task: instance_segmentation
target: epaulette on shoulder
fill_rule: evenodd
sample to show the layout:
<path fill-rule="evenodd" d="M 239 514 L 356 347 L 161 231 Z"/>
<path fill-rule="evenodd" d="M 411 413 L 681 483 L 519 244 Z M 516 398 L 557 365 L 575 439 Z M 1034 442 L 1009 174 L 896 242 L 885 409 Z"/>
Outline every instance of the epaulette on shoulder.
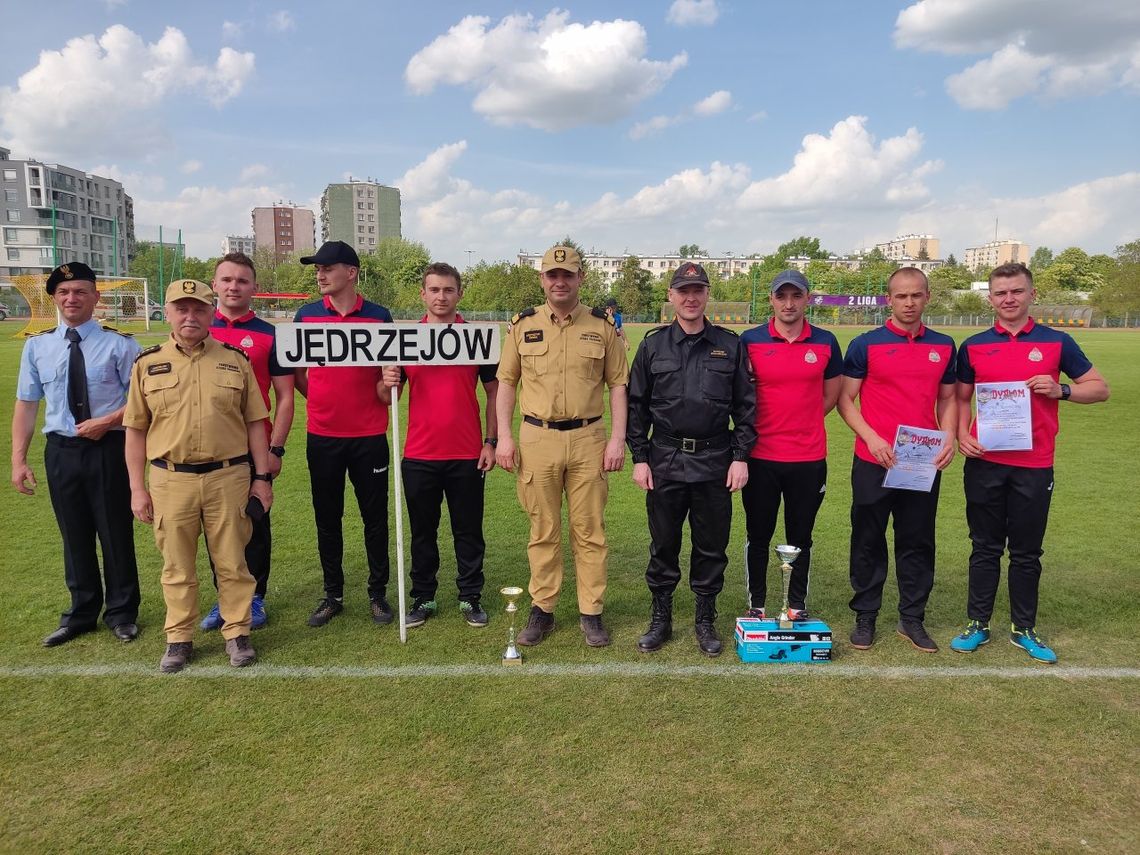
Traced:
<path fill-rule="evenodd" d="M 229 350 L 241 354 L 248 362 L 249 356 L 245 351 L 238 347 L 234 345 L 227 342 L 221 342 L 223 346 Z"/>
<path fill-rule="evenodd" d="M 536 314 L 536 308 L 532 306 L 522 310 L 514 315 L 511 320 L 511 325 L 517 324 L 522 319 Z"/>
<path fill-rule="evenodd" d="M 25 333 L 25 337 L 34 337 L 52 333 L 56 332 L 56 326 L 51 328 L 39 331 Z"/>
<path fill-rule="evenodd" d="M 654 328 L 650 330 L 645 334 L 645 338 L 655 335 L 666 329 L 668 325 L 661 325 Z"/>
<path fill-rule="evenodd" d="M 604 309 L 596 307 L 591 309 L 591 315 L 597 318 L 608 321 L 611 326 L 615 326 L 615 322 L 614 318 L 606 313 Z"/>
<path fill-rule="evenodd" d="M 714 328 L 721 330 L 735 337 L 739 337 L 739 333 L 727 327 L 721 326 L 722 325 L 713 324 Z"/>
<path fill-rule="evenodd" d="M 156 344 L 144 349 L 136 356 L 135 361 L 138 361 L 141 357 L 157 352 L 161 349 L 162 344 Z"/>
<path fill-rule="evenodd" d="M 129 339 L 133 338 L 133 334 L 125 332 L 111 326 L 107 325 L 103 325 L 102 328 L 107 331 L 115 333 L 121 336 Z"/>

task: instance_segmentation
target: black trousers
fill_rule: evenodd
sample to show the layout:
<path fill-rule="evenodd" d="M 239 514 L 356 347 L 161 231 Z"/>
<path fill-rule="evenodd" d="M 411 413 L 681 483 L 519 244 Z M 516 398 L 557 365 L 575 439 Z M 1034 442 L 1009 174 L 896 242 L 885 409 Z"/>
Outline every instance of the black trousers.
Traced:
<path fill-rule="evenodd" d="M 716 596 L 722 590 L 727 559 L 726 551 L 731 528 L 732 500 L 724 480 L 688 482 L 655 477 L 655 488 L 645 494 L 650 537 L 650 557 L 645 579 L 651 592 L 673 593 L 681 579 L 679 560 L 684 520 L 689 518 L 691 542 L 690 571 L 690 588 L 698 595 Z"/>
<path fill-rule="evenodd" d="M 255 595 L 264 598 L 267 592 L 267 587 L 270 570 L 272 546 L 272 537 L 269 510 L 259 519 L 251 518 L 251 538 L 245 549 L 245 557 L 248 568 L 255 581 Z M 215 591 L 217 588 L 217 579 L 211 555 L 210 563 Z M 209 552 L 209 545 L 207 540 L 207 552 Z"/>
<path fill-rule="evenodd" d="M 438 587 L 437 577 L 440 564 L 438 534 L 442 503 L 446 496 L 457 566 L 457 586 L 460 600 L 479 601 L 484 583 L 483 565 L 485 545 L 482 528 L 484 505 L 485 473 L 477 468 L 477 460 L 418 460 L 405 458 L 400 466 L 411 531 L 411 599 L 433 600 Z"/>
<path fill-rule="evenodd" d="M 386 435 L 342 438 L 322 436 L 308 433 L 306 450 L 317 533 L 317 542 L 326 596 L 342 598 L 344 587 L 342 526 L 344 510 L 345 475 L 351 481 L 363 523 L 365 548 L 369 570 L 368 593 L 370 599 L 384 598 L 389 577 L 388 532 L 388 477 L 389 453 Z"/>
<path fill-rule="evenodd" d="M 71 597 L 71 607 L 61 615 L 60 626 L 95 627 L 102 609 L 104 623 L 109 627 L 136 622 L 141 598 L 136 560 L 128 474 L 125 461 L 125 434 L 121 431 L 109 431 L 100 441 L 94 441 L 48 434 L 45 452 L 45 467 L 52 506 L 62 535 L 65 578 Z M 97 537 L 103 559 L 102 579 L 96 549 Z"/>
<path fill-rule="evenodd" d="M 813 528 L 816 517 L 825 495 L 827 472 L 826 460 L 791 463 L 749 459 L 749 479 L 742 492 L 747 528 L 746 569 L 750 606 L 764 607 L 767 588 L 767 571 L 773 555 L 770 545 L 776 526 L 780 503 L 783 498 L 786 543 L 800 548 L 801 552 L 793 562 L 789 591 L 789 606 L 796 609 L 805 609 L 808 592 Z"/>
<path fill-rule="evenodd" d="M 986 622 L 991 618 L 1000 577 L 1001 558 L 1007 546 L 1009 551 L 1008 585 L 1012 623 L 1019 627 L 1033 627 L 1036 623 L 1043 543 L 1054 484 L 1054 469 L 1017 467 L 971 458 L 964 463 L 964 481 L 967 521 L 973 546 L 969 562 L 969 584 L 967 614 L 970 619 Z"/>
<path fill-rule="evenodd" d="M 926 604 L 933 586 L 935 566 L 935 523 L 941 473 L 937 474 L 930 492 L 882 488 L 885 469 L 856 457 L 852 469 L 852 490 L 850 568 L 850 579 L 853 592 L 849 607 L 860 616 L 876 616 L 881 606 L 883 589 L 888 570 L 888 556 L 886 533 L 888 518 L 893 517 L 896 575 L 899 592 L 899 612 L 901 617 L 924 620 Z"/>

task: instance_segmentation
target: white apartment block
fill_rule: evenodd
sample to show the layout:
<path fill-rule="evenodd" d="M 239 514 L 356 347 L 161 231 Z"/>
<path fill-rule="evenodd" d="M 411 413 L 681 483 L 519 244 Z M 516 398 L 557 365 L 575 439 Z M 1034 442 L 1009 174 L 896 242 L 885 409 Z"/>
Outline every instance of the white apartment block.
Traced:
<path fill-rule="evenodd" d="M 882 243 L 876 244 L 876 248 L 880 250 L 886 259 L 893 261 L 940 259 L 940 239 L 928 234 L 908 234 L 898 236 L 892 240 Z"/>
<path fill-rule="evenodd" d="M 636 255 L 639 261 L 639 267 L 656 277 L 676 269 L 683 263 L 692 261 L 702 265 L 711 279 L 718 276 L 722 279 L 728 279 L 739 273 L 747 274 L 753 264 L 760 264 L 761 258 L 731 254 L 688 258 L 675 254 L 653 255 L 639 255 L 632 253 L 610 255 L 587 250 L 584 260 L 588 268 L 599 273 L 603 281 L 611 282 L 618 277 L 622 266 L 628 258 Z M 543 253 L 530 253 L 520 250 L 518 257 L 518 265 L 540 269 Z"/>
<path fill-rule="evenodd" d="M 1031 257 L 1031 249 L 1029 245 L 1013 239 L 991 241 L 980 246 L 966 248 L 963 263 L 968 270 L 976 270 L 980 268 L 992 268 L 1002 264 L 1019 262 L 1028 265 Z"/>
<path fill-rule="evenodd" d="M 256 242 L 254 236 L 235 236 L 231 235 L 224 238 L 222 242 L 222 254 L 225 255 L 231 253 L 242 253 L 251 257 L 254 255 L 256 248 Z"/>

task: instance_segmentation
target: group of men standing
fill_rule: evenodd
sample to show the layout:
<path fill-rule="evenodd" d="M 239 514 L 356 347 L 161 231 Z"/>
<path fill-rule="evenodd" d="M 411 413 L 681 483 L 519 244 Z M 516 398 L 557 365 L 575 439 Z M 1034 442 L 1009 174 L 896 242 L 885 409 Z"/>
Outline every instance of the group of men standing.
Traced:
<path fill-rule="evenodd" d="M 31 493 L 36 481 L 26 459 L 40 399 L 47 399 L 45 467 L 64 546 L 65 576 L 73 603 L 44 644 L 53 647 L 94 629 L 100 616 L 123 642 L 137 638 L 139 595 L 131 516 L 154 527 L 167 610 L 162 671 L 180 671 L 190 660 L 198 613 L 197 542 L 204 533 L 219 595 L 201 629 L 220 629 L 233 666 L 255 661 L 249 630 L 265 625 L 271 542 L 269 512 L 293 417 L 294 389 L 307 399 L 306 449 L 324 594 L 307 623 L 322 627 L 344 610 L 343 534 L 345 475 L 352 484 L 363 521 L 371 617 L 378 624 L 394 620 L 388 599 L 388 410 L 394 389 L 410 393 L 408 432 L 401 467 L 412 531 L 412 603 L 406 625 L 419 626 L 437 612 L 440 507 L 447 499 L 456 556 L 459 608 L 470 626 L 485 627 L 483 508 L 485 476 L 496 465 L 515 474 L 519 502 L 529 516 L 530 614 L 517 643 L 536 646 L 552 631 L 563 580 L 562 503 L 567 502 L 581 632 L 590 647 L 611 644 L 602 618 L 608 559 L 604 514 L 610 473 L 622 469 L 627 444 L 633 460 L 633 480 L 645 493 L 650 542 L 646 579 L 652 601 L 649 627 L 636 643 L 642 652 L 658 651 L 671 637 L 684 520 L 691 526 L 690 586 L 695 594 L 694 632 L 701 653 L 719 655 L 716 600 L 723 589 L 734 492 L 742 491 L 746 516 L 748 615 L 764 616 L 769 544 L 783 502 L 786 541 L 799 547 L 787 596 L 792 620 L 807 616 L 813 527 L 827 484 L 825 416 L 834 407 L 856 435 L 852 475 L 850 566 L 853 648 L 871 647 L 888 571 L 886 526 L 893 516 L 900 634 L 921 651 L 938 650 L 923 625 L 934 578 L 938 476 L 928 492 L 884 487 L 899 425 L 943 432 L 944 444 L 934 463 L 943 470 L 959 448 L 966 457 L 965 486 L 971 542 L 967 625 L 950 647 L 968 653 L 987 643 L 1002 554 L 1010 552 L 1011 640 L 1041 662 L 1057 658 L 1034 628 L 1060 400 L 1089 404 L 1108 398 L 1107 385 L 1069 335 L 1034 324 L 1032 274 L 1023 265 L 1003 265 L 989 277 L 995 326 L 956 345 L 921 322 L 930 291 L 922 271 L 902 267 L 887 282 L 890 317 L 883 326 L 854 338 L 844 359 L 833 334 L 806 322 L 809 282 L 799 271 L 783 271 L 770 283 L 771 320 L 738 336 L 705 318 L 711 285 L 701 264 L 686 261 L 674 272 L 668 293 L 675 320 L 646 334 L 630 366 L 612 313 L 581 305 L 582 262 L 573 247 L 555 246 L 544 255 L 539 273 L 546 300 L 511 319 L 498 366 L 281 367 L 273 349 L 273 327 L 250 311 L 257 278 L 252 259 L 235 253 L 218 261 L 212 285 L 177 279 L 165 293 L 171 338 L 148 350 L 92 319 L 98 296 L 91 268 L 76 262 L 53 270 L 47 284 L 64 324 L 29 339 L 23 352 L 13 425 L 12 483 Z M 298 310 L 296 323 L 389 323 L 392 315 L 357 292 L 360 260 L 349 245 L 332 240 L 301 262 L 314 265 L 321 299 Z M 974 383 L 1024 381 L 1032 396 L 1033 449 L 993 452 L 979 446 L 970 412 Z M 454 267 L 437 262 L 422 275 L 423 323 L 461 324 L 462 277 Z M 102 545 L 105 594 L 94 547 Z M 481 382 L 487 401 L 481 413 L 476 390 Z M 517 442 L 512 429 L 517 405 L 521 418 Z"/>

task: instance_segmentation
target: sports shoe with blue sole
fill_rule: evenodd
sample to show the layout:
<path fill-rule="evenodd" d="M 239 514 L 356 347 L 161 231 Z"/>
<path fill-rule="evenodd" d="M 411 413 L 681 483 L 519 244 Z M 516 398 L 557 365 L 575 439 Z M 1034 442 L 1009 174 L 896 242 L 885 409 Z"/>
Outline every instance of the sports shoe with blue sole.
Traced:
<path fill-rule="evenodd" d="M 970 653 L 974 652 L 981 646 L 989 643 L 991 636 L 989 626 L 977 620 L 970 620 L 963 631 L 950 642 L 950 648 L 956 652 Z"/>
<path fill-rule="evenodd" d="M 265 627 L 268 621 L 266 608 L 263 597 L 254 594 L 251 603 L 251 629 L 259 629 Z"/>
<path fill-rule="evenodd" d="M 1039 637 L 1031 626 L 1021 628 L 1011 625 L 1010 638 L 1011 643 L 1027 652 L 1033 660 L 1047 664 L 1056 664 L 1057 656 L 1044 640 Z"/>
<path fill-rule="evenodd" d="M 200 623 L 200 628 L 207 631 L 220 629 L 224 622 L 220 614 L 220 607 L 219 603 L 215 603 L 210 611 Z"/>

